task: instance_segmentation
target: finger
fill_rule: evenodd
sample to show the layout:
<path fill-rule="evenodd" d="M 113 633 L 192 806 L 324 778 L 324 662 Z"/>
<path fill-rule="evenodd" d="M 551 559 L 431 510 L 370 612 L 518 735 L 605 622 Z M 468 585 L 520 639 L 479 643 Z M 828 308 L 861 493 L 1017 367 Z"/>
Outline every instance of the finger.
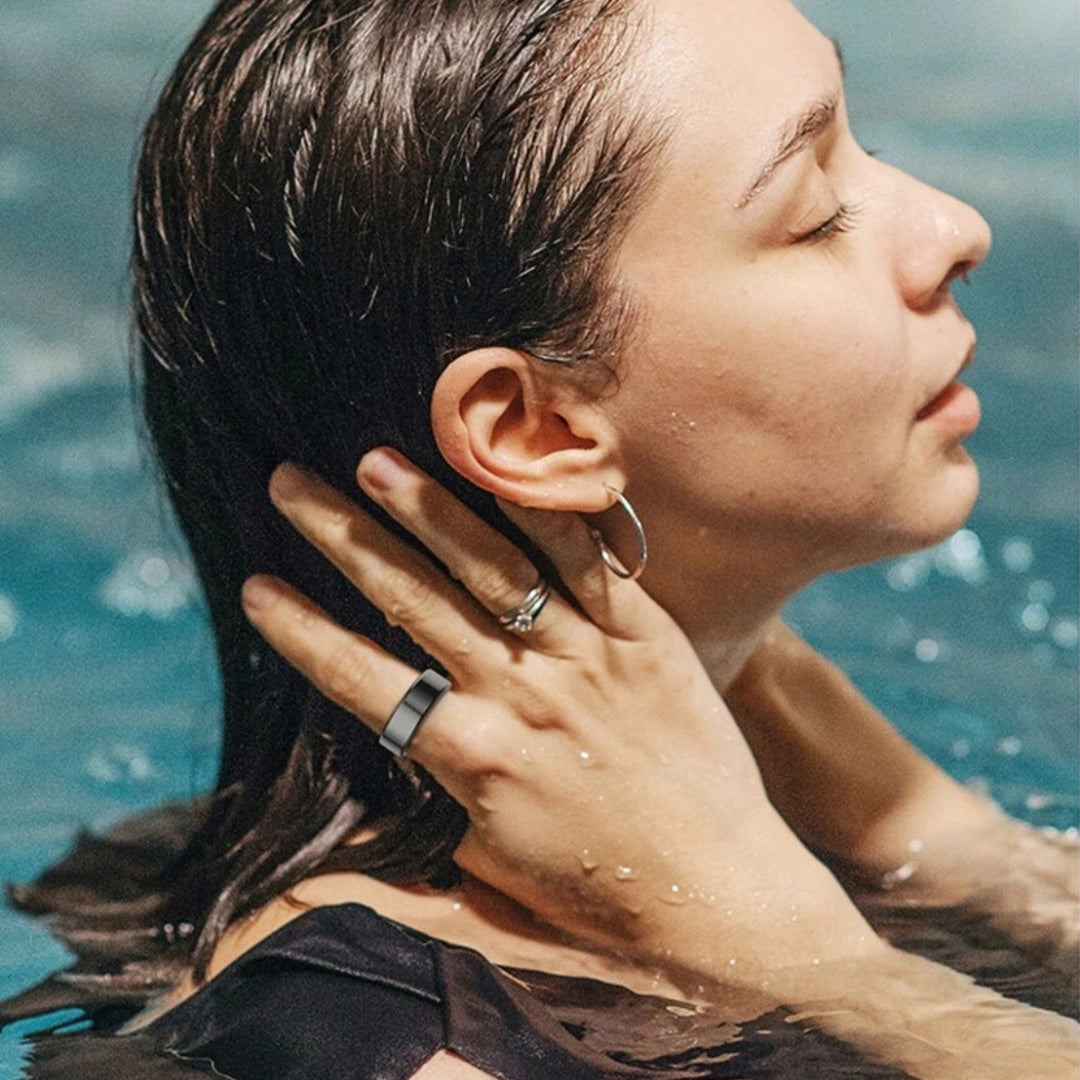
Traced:
<path fill-rule="evenodd" d="M 358 468 L 357 479 L 364 491 L 420 540 L 490 613 L 500 616 L 520 606 L 540 578 L 534 564 L 511 542 L 404 457 L 389 448 L 379 448 L 365 455 Z M 544 651 L 559 651 L 569 638 L 581 636 L 583 619 L 560 597 L 553 592 L 527 633 L 530 647 Z"/>
<path fill-rule="evenodd" d="M 628 640 L 638 640 L 646 635 L 665 614 L 635 581 L 618 578 L 605 567 L 588 525 L 577 514 L 520 507 L 499 498 L 498 505 L 511 521 L 550 557 L 564 583 L 592 621 L 607 633 Z"/>
<path fill-rule="evenodd" d="M 271 477 L 270 492 L 273 503 L 291 523 L 385 614 L 389 622 L 402 626 L 425 651 L 439 659 L 456 677 L 504 663 L 509 657 L 507 640 L 477 603 L 431 564 L 428 559 L 378 524 L 370 515 L 318 478 L 292 465 L 281 465 Z"/>
<path fill-rule="evenodd" d="M 268 643 L 330 700 L 341 706 L 376 734 L 380 734 L 397 705 L 416 679 L 419 673 L 366 638 L 343 628 L 314 603 L 278 579 L 259 574 L 244 583 L 242 598 L 246 616 Z M 460 715 L 458 696 L 451 692 L 444 694 L 427 713 L 408 746 L 408 756 L 428 768 L 441 782 L 456 769 L 461 774 L 466 763 L 457 744 L 466 718 Z"/>

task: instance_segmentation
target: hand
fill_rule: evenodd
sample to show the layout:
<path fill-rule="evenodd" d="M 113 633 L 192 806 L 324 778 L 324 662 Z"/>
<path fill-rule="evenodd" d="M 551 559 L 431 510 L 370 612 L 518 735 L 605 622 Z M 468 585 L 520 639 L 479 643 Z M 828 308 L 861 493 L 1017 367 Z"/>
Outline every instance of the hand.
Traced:
<path fill-rule="evenodd" d="M 384 450 L 367 455 L 357 473 L 362 489 L 427 545 L 465 590 L 339 493 L 290 465 L 277 469 L 270 486 L 275 505 L 378 606 L 446 667 L 455 687 L 431 711 L 408 750 L 467 810 L 472 824 L 455 858 L 467 870 L 566 931 L 644 957 L 688 954 L 699 960 L 704 947 L 685 908 L 705 906 L 724 913 L 723 962 L 746 974 L 865 948 L 873 936 L 828 873 L 805 851 L 766 800 L 753 757 L 683 633 L 636 583 L 618 580 L 604 569 L 585 525 L 574 516 L 504 506 L 505 513 L 549 555 L 576 604 L 554 594 L 528 635 L 514 635 L 491 615 L 519 603 L 538 576 L 521 552 L 398 455 Z M 248 616 L 266 639 L 331 698 L 378 732 L 417 673 L 367 640 L 344 629 L 283 583 L 256 577 L 244 589 Z"/>
<path fill-rule="evenodd" d="M 603 569 L 584 524 L 572 516 L 503 507 L 509 517 L 547 552 L 577 605 L 554 595 L 529 634 L 515 637 L 491 616 L 520 602 L 536 580 L 536 571 L 516 548 L 397 455 L 379 450 L 365 457 L 357 473 L 364 491 L 426 544 L 466 591 L 341 495 L 291 466 L 276 471 L 270 489 L 277 507 L 371 599 L 445 665 L 455 684 L 423 723 L 408 751 L 466 807 L 472 824 L 456 857 L 464 868 L 563 929 L 699 984 L 744 983 L 778 1001 L 801 1002 L 822 1027 L 925 1080 L 993 1080 L 1025 1074 L 1054 1080 L 1075 1074 L 1075 1025 L 999 997 L 934 964 L 890 950 L 874 936 L 829 874 L 808 854 L 769 804 L 749 749 L 681 630 L 635 583 L 616 580 Z M 332 698 L 377 732 L 417 674 L 369 641 L 342 628 L 285 584 L 259 576 L 244 587 L 247 614 L 269 642 Z"/>

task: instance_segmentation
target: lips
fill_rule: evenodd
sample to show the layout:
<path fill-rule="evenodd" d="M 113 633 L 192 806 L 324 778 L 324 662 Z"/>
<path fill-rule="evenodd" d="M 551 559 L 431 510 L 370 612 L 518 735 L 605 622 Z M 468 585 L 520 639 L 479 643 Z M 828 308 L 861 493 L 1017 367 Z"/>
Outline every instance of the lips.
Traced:
<path fill-rule="evenodd" d="M 974 358 L 976 344 L 972 343 L 961 364 L 947 384 L 938 391 L 919 411 L 916 415 L 916 420 L 924 420 L 942 411 L 966 393 L 971 393 L 968 389 L 956 381 L 962 371 L 968 367 Z"/>

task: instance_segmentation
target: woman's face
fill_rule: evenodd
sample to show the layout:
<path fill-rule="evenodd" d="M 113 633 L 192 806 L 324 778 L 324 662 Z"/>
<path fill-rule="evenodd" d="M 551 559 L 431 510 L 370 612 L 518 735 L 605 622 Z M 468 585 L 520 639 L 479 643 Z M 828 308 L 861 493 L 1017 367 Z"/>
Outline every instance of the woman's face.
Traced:
<path fill-rule="evenodd" d="M 621 387 L 602 406 L 623 436 L 630 492 L 652 532 L 692 558 L 695 544 L 704 557 L 726 536 L 787 558 L 809 574 L 938 541 L 962 523 L 977 493 L 977 472 L 961 442 L 979 422 L 974 394 L 953 381 L 972 354 L 974 334 L 949 293 L 952 280 L 986 256 L 988 227 L 974 210 L 865 154 L 848 130 L 837 50 L 785 0 L 641 0 L 647 21 L 640 46 L 642 95 L 670 122 L 670 142 L 652 194 L 632 222 L 617 259 L 618 274 L 642 303 L 642 320 L 623 366 Z"/>

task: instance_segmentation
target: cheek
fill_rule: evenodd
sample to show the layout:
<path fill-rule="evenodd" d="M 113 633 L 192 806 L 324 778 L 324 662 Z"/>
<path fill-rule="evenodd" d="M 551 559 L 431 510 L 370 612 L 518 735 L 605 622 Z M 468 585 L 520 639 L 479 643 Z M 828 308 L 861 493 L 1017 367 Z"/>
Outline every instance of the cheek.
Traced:
<path fill-rule="evenodd" d="M 727 493 L 803 497 L 808 486 L 861 486 L 862 498 L 869 500 L 903 450 L 910 431 L 907 349 L 903 321 L 886 293 L 873 288 L 869 274 L 852 275 L 823 257 L 821 265 L 797 275 L 763 267 L 743 268 L 738 282 L 709 277 L 708 286 L 651 297 L 650 315 L 619 396 L 628 407 L 624 421 L 653 463 L 679 472 L 699 466 L 704 455 L 722 466 Z"/>

